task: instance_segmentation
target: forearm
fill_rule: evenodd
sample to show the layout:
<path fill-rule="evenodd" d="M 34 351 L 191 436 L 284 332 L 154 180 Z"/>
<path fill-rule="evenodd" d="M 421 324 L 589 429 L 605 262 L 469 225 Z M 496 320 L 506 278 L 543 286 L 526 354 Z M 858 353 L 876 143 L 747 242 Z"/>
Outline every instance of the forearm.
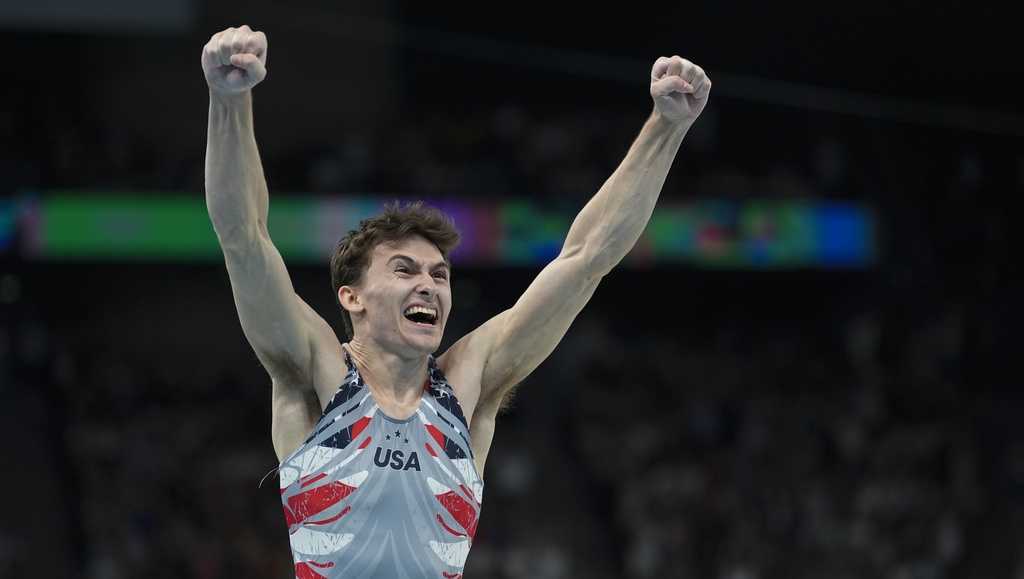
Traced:
<path fill-rule="evenodd" d="M 647 225 L 675 156 L 688 129 L 688 124 L 667 122 L 654 112 L 645 123 L 621 164 L 585 206 L 575 219 L 566 238 L 563 253 L 580 253 L 585 256 L 592 276 L 604 276 L 618 264 L 632 248 Z"/>
<path fill-rule="evenodd" d="M 222 244 L 228 240 L 247 236 L 266 228 L 269 197 L 256 142 L 253 125 L 253 111 L 251 90 L 237 95 L 223 96 L 211 92 L 210 101 L 205 172 L 205 183 L 207 207 L 215 230 Z"/>

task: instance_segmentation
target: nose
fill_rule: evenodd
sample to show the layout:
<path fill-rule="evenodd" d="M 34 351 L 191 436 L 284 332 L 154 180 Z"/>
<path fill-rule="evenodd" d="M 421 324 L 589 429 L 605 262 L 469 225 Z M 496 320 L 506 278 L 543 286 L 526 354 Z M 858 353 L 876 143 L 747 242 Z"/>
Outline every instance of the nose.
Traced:
<path fill-rule="evenodd" d="M 427 298 L 434 296 L 436 293 L 435 280 L 428 274 L 426 274 L 425 279 L 421 277 L 421 280 L 416 289 L 417 294 Z"/>

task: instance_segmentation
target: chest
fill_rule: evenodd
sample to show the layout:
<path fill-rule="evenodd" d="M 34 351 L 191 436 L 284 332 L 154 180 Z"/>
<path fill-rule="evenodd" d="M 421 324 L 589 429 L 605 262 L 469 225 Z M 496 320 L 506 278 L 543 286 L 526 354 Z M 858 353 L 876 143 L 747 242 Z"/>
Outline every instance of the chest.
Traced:
<path fill-rule="evenodd" d="M 382 415 L 372 422 L 368 430 L 366 442 L 367 455 L 362 464 L 363 468 L 377 470 L 381 469 L 405 473 L 411 471 L 417 473 L 429 472 L 433 470 L 431 464 L 424 465 L 425 460 L 439 455 L 436 449 L 439 445 L 430 432 L 431 425 L 424 423 L 421 412 L 418 408 L 413 415 L 404 420 L 394 420 Z"/>
<path fill-rule="evenodd" d="M 476 469 L 467 433 L 455 414 L 445 408 L 444 398 L 434 395 L 424 398 L 414 414 L 406 420 L 396 420 L 383 414 L 365 392 L 358 391 L 326 413 L 312 436 L 301 449 L 280 467 L 282 498 L 292 513 L 321 512 L 331 503 L 350 496 L 366 510 L 398 516 L 409 509 L 417 510 L 452 492 L 469 498 L 471 503 L 482 501 L 483 484 Z M 318 505 L 305 503 L 320 501 Z"/>
<path fill-rule="evenodd" d="M 446 377 L 447 383 L 459 400 L 462 414 L 470 425 L 480 397 L 480 387 L 483 369 L 482 365 L 460 358 L 456 352 L 448 352 L 437 359 L 437 367 Z M 321 355 L 316 358 L 313 385 L 314 390 L 320 403 L 317 414 L 325 410 L 337 393 L 339 384 L 344 382 L 350 376 L 343 353 L 332 352 L 325 355 Z M 412 415 L 419 405 L 402 405 L 379 399 L 375 401 L 386 416 L 403 419 Z"/>

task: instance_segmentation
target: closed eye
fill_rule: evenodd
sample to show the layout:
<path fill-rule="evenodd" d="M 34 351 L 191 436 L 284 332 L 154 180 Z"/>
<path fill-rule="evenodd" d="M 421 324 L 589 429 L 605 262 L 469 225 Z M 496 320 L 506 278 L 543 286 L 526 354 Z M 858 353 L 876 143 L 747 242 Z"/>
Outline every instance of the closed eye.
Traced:
<path fill-rule="evenodd" d="M 447 279 L 447 273 L 443 271 L 438 271 L 434 273 L 434 277 L 436 277 L 440 279 Z"/>

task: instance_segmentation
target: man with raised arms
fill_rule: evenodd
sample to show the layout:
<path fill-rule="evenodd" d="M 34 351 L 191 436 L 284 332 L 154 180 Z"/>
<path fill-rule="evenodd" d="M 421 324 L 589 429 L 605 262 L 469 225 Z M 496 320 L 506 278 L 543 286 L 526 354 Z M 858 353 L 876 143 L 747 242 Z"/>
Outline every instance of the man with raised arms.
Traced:
<path fill-rule="evenodd" d="M 502 399 L 552 352 L 602 280 L 632 248 L 646 226 L 680 144 L 706 104 L 712 83 L 700 67 L 678 56 L 657 58 L 649 78 L 653 110 L 620 165 L 576 216 L 558 256 L 545 266 L 517 301 L 435 357 L 452 305 L 450 253 L 460 237 L 448 217 L 422 204 L 390 207 L 340 239 L 330 262 L 332 285 L 341 310 L 347 342 L 341 343 L 332 327 L 295 293 L 283 261 L 268 233 L 268 194 L 253 129 L 252 89 L 267 75 L 268 42 L 265 33 L 242 26 L 215 33 L 204 47 L 201 60 L 210 95 L 205 184 L 208 211 L 223 252 L 242 329 L 272 380 L 272 440 L 279 462 L 281 493 L 297 577 L 460 578 L 478 523 L 483 493 L 482 477 Z"/>

